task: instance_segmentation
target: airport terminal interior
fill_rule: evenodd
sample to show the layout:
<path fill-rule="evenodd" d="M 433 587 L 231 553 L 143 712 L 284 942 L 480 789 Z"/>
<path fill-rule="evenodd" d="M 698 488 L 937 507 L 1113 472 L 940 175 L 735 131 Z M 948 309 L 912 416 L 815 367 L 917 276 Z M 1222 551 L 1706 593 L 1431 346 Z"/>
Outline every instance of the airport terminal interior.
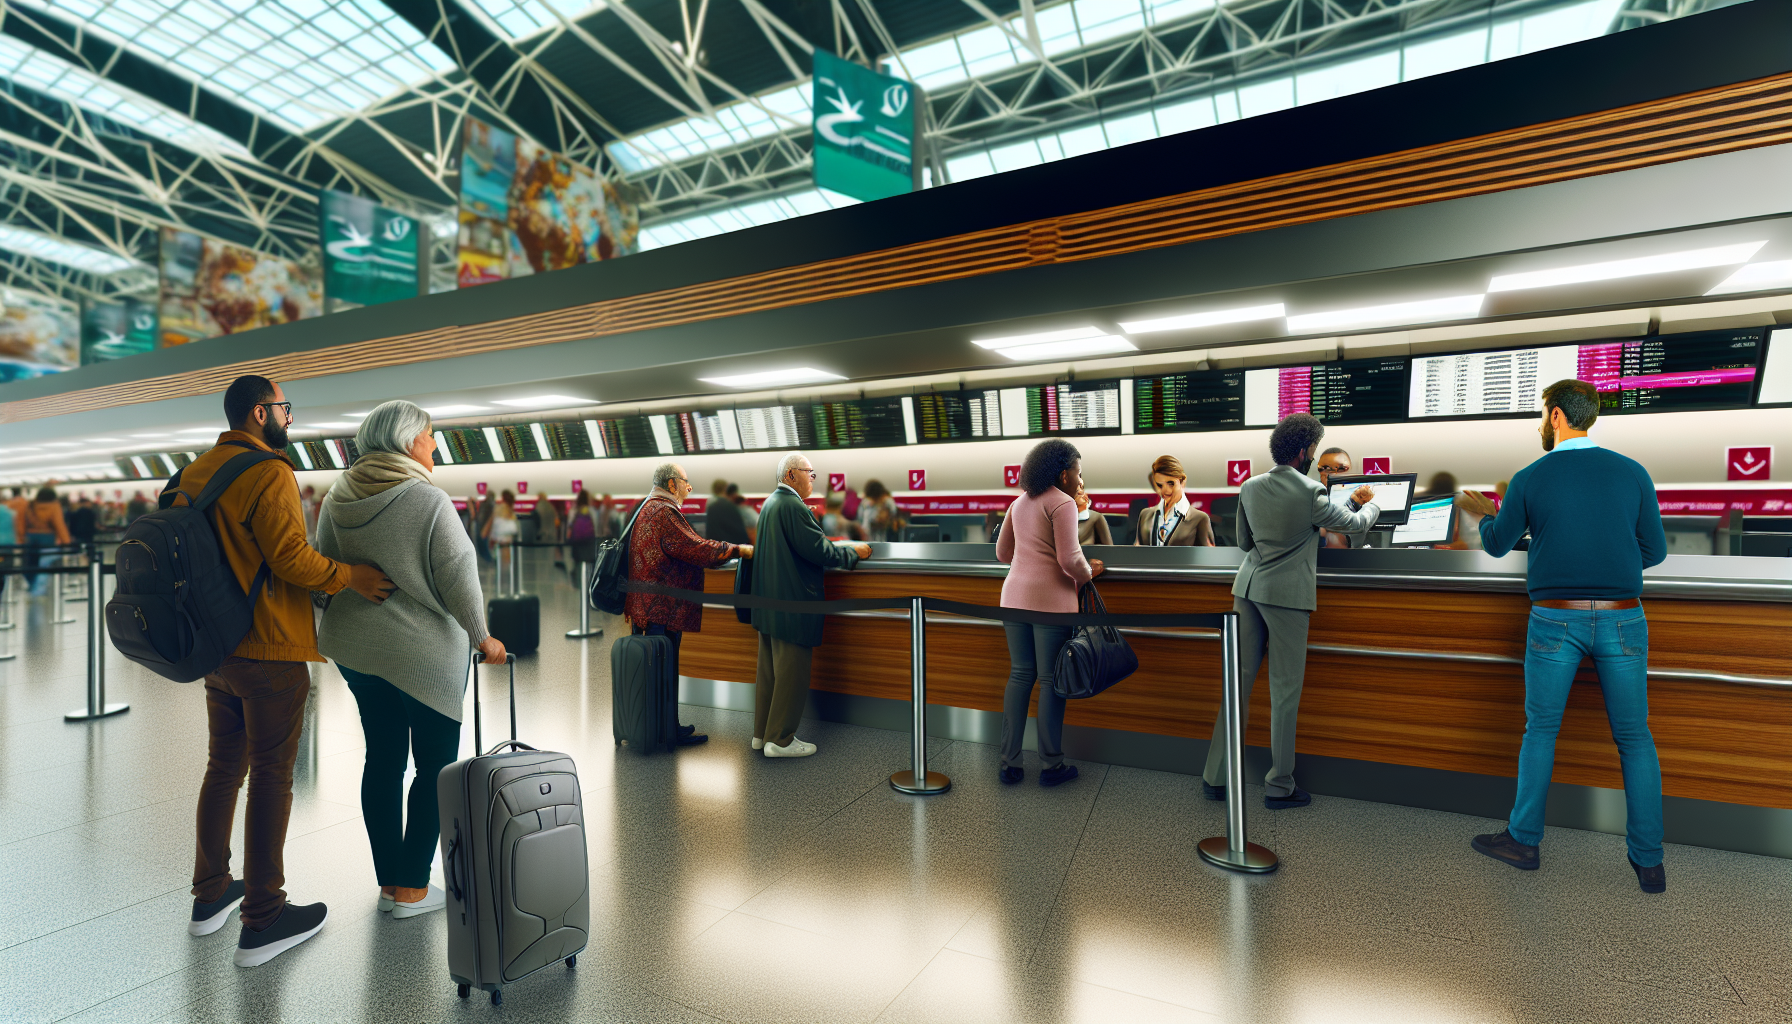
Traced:
<path fill-rule="evenodd" d="M 12 0 L 0 14 L 0 1021 L 1463 1022 L 1775 1022 L 1792 1010 L 1792 466 L 1792 237 L 1792 0 Z"/>

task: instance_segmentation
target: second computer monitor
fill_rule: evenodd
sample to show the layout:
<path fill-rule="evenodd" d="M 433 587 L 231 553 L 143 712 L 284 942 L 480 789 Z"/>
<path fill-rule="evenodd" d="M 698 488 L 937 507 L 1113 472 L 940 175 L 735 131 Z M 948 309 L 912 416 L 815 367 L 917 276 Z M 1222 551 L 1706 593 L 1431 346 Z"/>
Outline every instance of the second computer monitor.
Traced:
<path fill-rule="evenodd" d="M 1345 507 L 1357 488 L 1368 485 L 1375 493 L 1374 501 L 1380 512 L 1376 526 L 1395 526 L 1405 524 L 1408 520 L 1410 504 L 1417 480 L 1417 474 L 1388 474 L 1344 477 L 1338 476 L 1331 477 L 1328 498 L 1332 504 Z"/>

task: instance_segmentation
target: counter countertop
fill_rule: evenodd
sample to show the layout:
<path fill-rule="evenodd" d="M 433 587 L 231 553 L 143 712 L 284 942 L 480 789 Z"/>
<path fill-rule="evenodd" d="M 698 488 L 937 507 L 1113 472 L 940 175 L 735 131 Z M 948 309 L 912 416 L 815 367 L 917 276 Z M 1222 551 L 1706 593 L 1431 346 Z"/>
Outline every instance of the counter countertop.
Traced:
<path fill-rule="evenodd" d="M 1319 554 L 1318 583 L 1323 587 L 1418 589 L 1523 593 L 1528 554 L 1518 551 L 1498 558 L 1476 550 L 1388 549 L 1324 549 Z M 1669 555 L 1662 564 L 1644 571 L 1644 597 L 1792 603 L 1792 558 Z M 1237 547 L 1148 548 L 1117 545 L 1089 547 L 1085 553 L 1105 561 L 1106 575 L 1116 579 L 1229 583 L 1244 555 Z M 1006 576 L 1007 566 L 996 560 L 994 544 L 944 543 L 873 543 L 873 558 L 860 564 L 858 572 Z"/>

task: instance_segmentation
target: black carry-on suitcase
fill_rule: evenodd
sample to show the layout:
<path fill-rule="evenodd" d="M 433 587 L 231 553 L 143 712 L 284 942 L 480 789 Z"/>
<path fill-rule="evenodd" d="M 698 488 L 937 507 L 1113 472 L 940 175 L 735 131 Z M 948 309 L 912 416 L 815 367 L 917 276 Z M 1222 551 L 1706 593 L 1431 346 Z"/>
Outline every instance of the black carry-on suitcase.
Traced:
<path fill-rule="evenodd" d="M 489 992 L 493 1006 L 502 1004 L 502 988 L 559 962 L 571 969 L 588 942 L 590 922 L 589 876 L 580 787 L 575 764 L 568 754 L 536 750 L 516 740 L 514 657 L 509 657 L 511 738 L 482 753 L 477 661 L 474 656 L 475 755 L 443 768 L 438 779 L 443 867 L 448 889 L 448 969 L 462 999 L 474 988 Z"/>
<path fill-rule="evenodd" d="M 674 746 L 677 726 L 675 663 L 672 641 L 658 626 L 659 632 L 617 637 L 611 650 L 613 736 L 618 745 L 626 741 L 635 752 L 646 754 Z"/>
<path fill-rule="evenodd" d="M 517 561 L 520 553 L 515 544 L 501 548 L 496 583 L 497 594 L 487 602 L 487 628 L 490 633 L 504 643 L 508 652 L 523 656 L 534 653 L 539 646 L 540 628 L 540 603 L 538 595 L 521 593 Z M 507 551 L 511 570 L 511 588 L 507 595 L 504 589 L 502 557 Z"/>

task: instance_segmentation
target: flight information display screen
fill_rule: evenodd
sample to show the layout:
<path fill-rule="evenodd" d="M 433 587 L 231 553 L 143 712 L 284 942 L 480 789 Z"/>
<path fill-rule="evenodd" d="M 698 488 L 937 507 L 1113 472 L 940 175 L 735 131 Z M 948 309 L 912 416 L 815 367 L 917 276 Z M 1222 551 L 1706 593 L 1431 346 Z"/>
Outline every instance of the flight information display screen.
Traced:
<path fill-rule="evenodd" d="M 810 432 L 799 428 L 798 409 L 793 405 L 735 410 L 743 449 L 750 450 L 789 449 L 806 447 L 814 441 Z M 802 411 L 807 414 L 809 410 L 805 406 Z"/>
<path fill-rule="evenodd" d="M 1418 357 L 1413 360 L 1407 413 L 1410 418 L 1461 417 L 1524 414 L 1537 414 L 1541 409 L 1541 389 L 1556 381 L 1579 375 L 1579 346 L 1566 345 Z"/>
<path fill-rule="evenodd" d="M 1403 356 L 1342 361 L 1305 366 L 1246 371 L 1246 425 L 1270 425 L 1294 413 L 1309 413 L 1324 423 L 1374 422 L 1397 421 L 1407 417 L 1409 364 Z M 1273 418 L 1267 416 L 1272 403 L 1275 410 Z"/>
<path fill-rule="evenodd" d="M 685 451 L 707 452 L 733 450 L 741 448 L 733 410 L 725 410 L 718 412 L 693 412 L 676 414 Z"/>
<path fill-rule="evenodd" d="M 539 425 L 552 458 L 559 459 L 590 459 L 604 456 L 600 448 L 594 450 L 592 436 L 584 421 L 575 421 L 543 423 Z"/>
<path fill-rule="evenodd" d="M 597 421 L 606 456 L 615 458 L 654 457 L 661 454 L 653 429 L 645 415 Z"/>
<path fill-rule="evenodd" d="M 482 429 L 477 427 L 447 428 L 441 431 L 448 445 L 448 454 L 455 463 L 489 463 L 494 461 L 489 445 Z"/>
<path fill-rule="evenodd" d="M 1242 428 L 1246 422 L 1245 371 L 1194 371 L 1193 372 L 1138 378 L 1134 385 L 1135 429 L 1136 433 Z"/>
<path fill-rule="evenodd" d="M 1792 329 L 1778 329 L 1770 333 L 1766 350 L 1762 358 L 1762 364 L 1757 402 L 1761 404 L 1781 404 L 1792 403 Z"/>
<path fill-rule="evenodd" d="M 815 447 L 826 449 L 899 446 L 912 442 L 914 414 L 908 400 L 901 397 L 814 403 L 807 408 Z"/>
<path fill-rule="evenodd" d="M 1120 383 L 1117 379 L 1028 387 L 1027 392 L 1028 434 L 1117 434 L 1121 431 Z"/>
<path fill-rule="evenodd" d="M 936 392 L 917 395 L 914 399 L 917 437 L 919 441 L 927 443 L 1000 437 L 1004 435 L 1000 391 L 995 388 L 954 392 Z"/>
<path fill-rule="evenodd" d="M 1745 407 L 1752 398 L 1764 333 L 1760 328 L 1662 336 L 1593 345 L 1579 345 L 1577 376 L 1599 386 L 1602 411 L 1620 412 Z"/>
<path fill-rule="evenodd" d="M 503 457 L 502 461 L 509 462 L 541 460 L 543 456 L 535 441 L 533 433 L 527 425 L 507 424 L 489 428 L 495 432 Z"/>

